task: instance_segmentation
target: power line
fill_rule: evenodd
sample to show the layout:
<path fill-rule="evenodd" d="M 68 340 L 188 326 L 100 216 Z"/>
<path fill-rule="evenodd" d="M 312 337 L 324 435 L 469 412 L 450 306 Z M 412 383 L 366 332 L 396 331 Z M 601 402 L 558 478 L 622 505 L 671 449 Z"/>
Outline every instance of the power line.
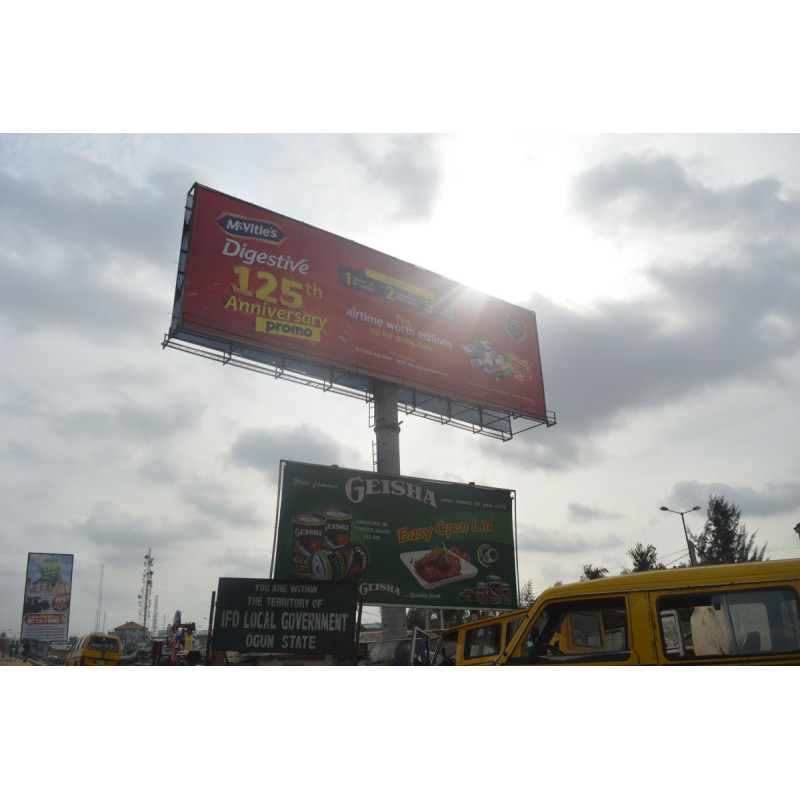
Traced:
<path fill-rule="evenodd" d="M 671 561 L 665 562 L 664 567 L 668 567 L 680 561 L 689 556 L 688 550 L 680 552 L 682 553 L 676 558 Z"/>

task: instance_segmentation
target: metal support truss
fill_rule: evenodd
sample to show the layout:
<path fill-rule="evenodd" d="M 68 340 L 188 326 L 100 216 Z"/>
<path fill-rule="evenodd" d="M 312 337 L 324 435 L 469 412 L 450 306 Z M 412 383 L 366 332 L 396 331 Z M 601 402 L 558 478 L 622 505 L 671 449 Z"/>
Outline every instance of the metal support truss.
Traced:
<path fill-rule="evenodd" d="M 233 348 L 214 350 L 181 340 L 165 334 L 162 346 L 261 374 L 364 401 L 370 404 L 370 427 L 374 416 L 374 383 L 373 379 L 329 366 L 317 365 L 284 355 L 271 358 L 269 362 L 256 361 L 234 352 Z M 549 427 L 556 424 L 555 413 L 548 411 L 546 421 L 427 393 L 414 389 L 398 387 L 398 409 L 408 416 L 417 416 L 478 434 L 506 441 L 523 432 L 542 425 Z"/>

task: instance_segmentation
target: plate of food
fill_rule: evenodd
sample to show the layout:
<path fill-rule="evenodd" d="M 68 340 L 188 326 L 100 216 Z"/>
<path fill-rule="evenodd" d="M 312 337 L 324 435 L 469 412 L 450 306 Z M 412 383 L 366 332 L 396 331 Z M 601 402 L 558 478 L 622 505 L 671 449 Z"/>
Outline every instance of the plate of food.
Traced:
<path fill-rule="evenodd" d="M 458 551 L 444 546 L 439 546 L 428 550 L 407 552 L 400 555 L 401 560 L 424 589 L 434 589 L 444 585 L 476 577 L 478 569 L 469 561 L 462 557 Z"/>

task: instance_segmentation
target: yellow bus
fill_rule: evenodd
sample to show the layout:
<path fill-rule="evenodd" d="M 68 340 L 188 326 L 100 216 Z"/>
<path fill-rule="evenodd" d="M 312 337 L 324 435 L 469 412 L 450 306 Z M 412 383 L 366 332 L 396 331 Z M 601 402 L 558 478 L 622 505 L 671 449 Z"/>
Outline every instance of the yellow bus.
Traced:
<path fill-rule="evenodd" d="M 118 665 L 122 654 L 121 640 L 116 636 L 104 634 L 93 633 L 79 638 L 72 646 L 66 656 L 65 665 L 69 666 L 86 665 Z"/>
<path fill-rule="evenodd" d="M 499 655 L 527 614 L 527 608 L 481 619 L 450 628 L 442 633 L 431 662 L 433 666 L 454 665 L 476 665 L 492 663 Z"/>
<path fill-rule="evenodd" d="M 800 559 L 657 570 L 611 577 L 550 588 L 540 595 L 499 657 L 490 663 L 506 665 L 631 665 L 648 664 L 671 665 L 694 664 L 800 664 Z"/>

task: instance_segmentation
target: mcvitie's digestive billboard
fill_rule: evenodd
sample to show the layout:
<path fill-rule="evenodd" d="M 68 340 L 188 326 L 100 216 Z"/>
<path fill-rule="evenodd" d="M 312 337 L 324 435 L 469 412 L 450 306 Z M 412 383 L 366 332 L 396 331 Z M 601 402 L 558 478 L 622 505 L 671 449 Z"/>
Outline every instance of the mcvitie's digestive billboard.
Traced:
<path fill-rule="evenodd" d="M 176 339 L 279 369 L 296 371 L 333 384 L 372 391 L 372 380 L 387 381 L 422 394 L 423 400 L 413 394 L 415 406 L 438 399 L 453 418 L 464 410 L 488 410 L 552 425 L 555 419 L 546 412 L 535 313 L 473 290 L 446 278 L 309 225 L 196 184 L 189 191 L 172 323 L 164 346 Z M 491 264 L 486 264 L 487 288 L 491 288 Z"/>
<path fill-rule="evenodd" d="M 517 579 L 515 549 L 514 494 L 508 490 L 283 461 L 281 465 L 280 496 L 273 564 L 273 578 L 285 580 L 295 579 L 356 583 L 359 602 L 364 604 L 509 610 L 517 607 Z"/>

